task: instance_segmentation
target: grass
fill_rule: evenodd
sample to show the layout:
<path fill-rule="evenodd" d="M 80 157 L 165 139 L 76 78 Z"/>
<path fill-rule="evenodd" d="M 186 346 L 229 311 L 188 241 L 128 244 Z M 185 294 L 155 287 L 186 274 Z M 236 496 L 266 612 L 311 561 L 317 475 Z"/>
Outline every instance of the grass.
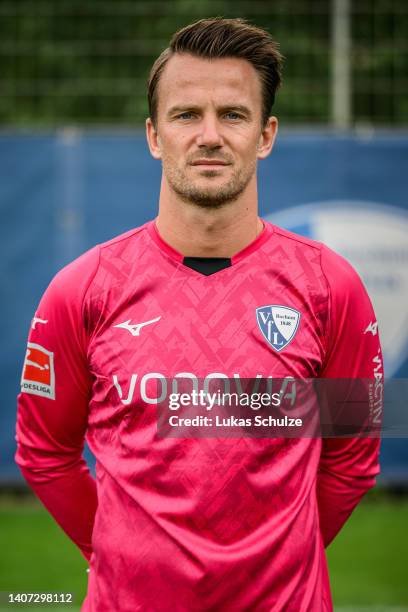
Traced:
<path fill-rule="evenodd" d="M 407 584 L 408 552 L 408 497 L 394 497 L 378 493 L 372 495 L 357 508 L 352 517 L 328 550 L 328 557 L 335 610 L 339 612 L 397 612 L 408 611 L 408 588 Z M 87 564 L 81 555 L 38 502 L 30 497 L 19 498 L 8 496 L 0 496 L 0 591 L 49 592 L 74 592 L 76 606 L 45 607 L 49 612 L 53 609 L 77 611 L 86 593 Z M 0 606 L 0 611 L 15 609 L 16 605 L 5 608 Z"/>
<path fill-rule="evenodd" d="M 30 497 L 22 501 L 3 496 L 0 500 L 0 591 L 22 592 L 74 592 L 76 605 L 81 603 L 86 594 L 87 572 L 86 574 L 87 563 L 76 547 L 65 535 L 39 503 Z M 66 609 L 72 610 L 72 607 L 60 606 L 59 610 Z M 50 607 L 46 606 L 46 610 L 51 611 Z M 12 609 L 12 605 L 6 609 Z"/>
<path fill-rule="evenodd" d="M 387 606 L 408 606 L 408 499 L 385 498 L 365 502 L 356 509 L 349 521 L 327 551 L 330 571 L 333 600 L 340 605 L 357 606 L 367 605 L 378 606 L 383 609 Z"/>

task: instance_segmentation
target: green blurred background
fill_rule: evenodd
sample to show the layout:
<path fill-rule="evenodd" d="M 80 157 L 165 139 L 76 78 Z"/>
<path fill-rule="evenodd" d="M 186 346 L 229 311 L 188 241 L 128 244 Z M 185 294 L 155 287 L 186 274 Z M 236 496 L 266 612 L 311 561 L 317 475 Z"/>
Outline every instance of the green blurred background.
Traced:
<path fill-rule="evenodd" d="M 408 13 L 406 0 L 201 0 L 197 2 L 193 0 L 1 0 L 0 5 L 0 49 L 1 67 L 0 123 L 7 126 L 31 127 L 58 126 L 62 124 L 127 126 L 144 124 L 147 110 L 145 84 L 150 67 L 175 30 L 197 19 L 210 16 L 242 17 L 268 29 L 279 42 L 285 59 L 284 85 L 278 97 L 276 111 L 284 125 L 338 125 L 342 114 L 344 123 L 352 124 L 398 126 L 407 124 L 408 113 L 407 84 L 407 47 Z"/>
<path fill-rule="evenodd" d="M 408 610 L 408 590 L 407 586 L 408 552 L 407 524 L 408 516 L 408 497 L 400 491 L 386 491 L 377 489 L 367 495 L 328 550 L 330 577 L 335 610 L 351 612 L 362 609 L 382 611 Z M 71 543 L 49 515 L 31 495 L 3 493 L 0 499 L 0 591 L 50 592 L 74 592 L 78 605 L 86 594 L 87 563 L 75 545 Z"/>

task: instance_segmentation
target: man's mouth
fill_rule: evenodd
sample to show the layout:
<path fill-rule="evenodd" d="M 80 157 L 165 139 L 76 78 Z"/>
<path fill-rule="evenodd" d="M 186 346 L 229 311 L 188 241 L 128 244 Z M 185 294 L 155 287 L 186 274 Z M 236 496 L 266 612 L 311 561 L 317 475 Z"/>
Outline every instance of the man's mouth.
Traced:
<path fill-rule="evenodd" d="M 229 163 L 224 160 L 212 159 L 206 159 L 202 158 L 204 159 L 195 160 L 195 161 L 191 163 L 191 165 L 196 166 L 200 166 L 212 168 L 230 165 Z"/>

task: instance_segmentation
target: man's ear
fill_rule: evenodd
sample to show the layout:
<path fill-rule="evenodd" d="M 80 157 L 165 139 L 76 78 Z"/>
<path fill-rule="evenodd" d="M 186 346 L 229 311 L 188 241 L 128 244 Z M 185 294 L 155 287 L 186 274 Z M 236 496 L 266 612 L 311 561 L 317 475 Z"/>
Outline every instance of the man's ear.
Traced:
<path fill-rule="evenodd" d="M 146 135 L 147 141 L 149 148 L 151 154 L 154 159 L 161 159 L 161 152 L 160 141 L 157 130 L 153 123 L 152 119 L 150 117 L 146 119 Z"/>
<path fill-rule="evenodd" d="M 265 159 L 270 153 L 273 147 L 277 133 L 278 129 L 278 119 L 274 116 L 270 116 L 266 124 L 262 129 L 258 143 L 257 150 L 257 159 Z"/>

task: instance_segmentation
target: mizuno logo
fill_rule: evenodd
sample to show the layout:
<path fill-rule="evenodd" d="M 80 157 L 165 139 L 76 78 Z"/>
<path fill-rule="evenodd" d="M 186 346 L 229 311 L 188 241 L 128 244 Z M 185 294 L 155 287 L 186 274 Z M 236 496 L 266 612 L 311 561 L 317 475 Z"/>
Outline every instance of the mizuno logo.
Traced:
<path fill-rule="evenodd" d="M 157 318 L 144 322 L 136 324 L 131 324 L 131 319 L 119 324 L 112 326 L 116 328 L 121 328 L 126 330 L 131 333 L 132 336 L 139 336 L 141 328 L 156 322 L 160 320 L 161 316 L 157 317 Z"/>

